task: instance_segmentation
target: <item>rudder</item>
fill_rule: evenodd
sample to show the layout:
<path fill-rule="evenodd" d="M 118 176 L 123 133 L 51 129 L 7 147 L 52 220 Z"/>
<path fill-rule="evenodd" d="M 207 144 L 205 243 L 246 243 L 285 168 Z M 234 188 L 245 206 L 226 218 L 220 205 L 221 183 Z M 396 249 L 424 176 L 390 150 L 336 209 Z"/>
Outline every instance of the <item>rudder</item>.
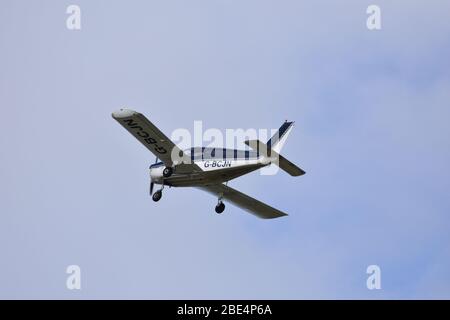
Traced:
<path fill-rule="evenodd" d="M 294 122 L 290 122 L 286 120 L 282 125 L 277 131 L 267 142 L 268 149 L 272 149 L 279 154 L 284 145 L 286 141 L 288 136 L 292 129 L 294 124 Z"/>

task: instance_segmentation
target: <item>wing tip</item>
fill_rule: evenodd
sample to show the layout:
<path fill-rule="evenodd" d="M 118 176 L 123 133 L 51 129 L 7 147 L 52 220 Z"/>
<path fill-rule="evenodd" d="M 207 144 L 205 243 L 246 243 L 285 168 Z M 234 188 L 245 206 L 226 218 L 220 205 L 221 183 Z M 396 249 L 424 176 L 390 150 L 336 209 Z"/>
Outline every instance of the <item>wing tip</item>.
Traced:
<path fill-rule="evenodd" d="M 303 170 L 304 169 L 298 168 L 299 169 L 298 172 L 297 172 L 292 176 L 301 176 L 307 173 Z"/>
<path fill-rule="evenodd" d="M 133 110 L 124 108 L 122 108 L 112 113 L 112 117 L 115 119 L 121 119 L 130 117 L 137 114 L 137 112 Z"/>
<path fill-rule="evenodd" d="M 289 216 L 287 213 L 280 211 L 276 209 L 274 210 L 278 211 L 274 214 L 270 215 L 265 215 L 257 214 L 254 212 L 249 211 L 251 210 L 247 210 L 247 211 L 264 220 L 269 220 L 281 218 Z"/>
<path fill-rule="evenodd" d="M 269 217 L 265 216 L 257 216 L 260 218 L 264 220 L 272 220 L 282 218 L 289 216 L 288 214 L 283 214 L 285 215 L 273 216 Z"/>

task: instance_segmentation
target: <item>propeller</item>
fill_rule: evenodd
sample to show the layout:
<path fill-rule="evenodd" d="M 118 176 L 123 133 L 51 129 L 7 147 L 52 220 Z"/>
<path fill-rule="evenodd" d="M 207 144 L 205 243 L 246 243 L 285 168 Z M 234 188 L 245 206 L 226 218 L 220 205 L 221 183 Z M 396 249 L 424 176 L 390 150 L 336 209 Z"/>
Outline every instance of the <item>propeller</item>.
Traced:
<path fill-rule="evenodd" d="M 151 197 L 153 193 L 154 184 L 152 180 L 151 180 L 150 185 L 150 189 L 149 191 Z M 158 157 L 156 157 L 155 161 L 155 165 L 158 161 Z"/>

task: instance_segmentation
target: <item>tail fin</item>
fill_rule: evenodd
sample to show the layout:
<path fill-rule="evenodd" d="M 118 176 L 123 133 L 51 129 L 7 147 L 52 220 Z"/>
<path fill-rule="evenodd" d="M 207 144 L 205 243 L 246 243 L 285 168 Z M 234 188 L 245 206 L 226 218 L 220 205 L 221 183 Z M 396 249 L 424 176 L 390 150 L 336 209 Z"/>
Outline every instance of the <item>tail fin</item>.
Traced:
<path fill-rule="evenodd" d="M 278 130 L 272 137 L 272 138 L 267 141 L 267 146 L 269 151 L 271 149 L 278 153 L 279 154 L 286 141 L 288 136 L 292 129 L 295 122 L 291 122 L 285 121 L 281 127 Z"/>

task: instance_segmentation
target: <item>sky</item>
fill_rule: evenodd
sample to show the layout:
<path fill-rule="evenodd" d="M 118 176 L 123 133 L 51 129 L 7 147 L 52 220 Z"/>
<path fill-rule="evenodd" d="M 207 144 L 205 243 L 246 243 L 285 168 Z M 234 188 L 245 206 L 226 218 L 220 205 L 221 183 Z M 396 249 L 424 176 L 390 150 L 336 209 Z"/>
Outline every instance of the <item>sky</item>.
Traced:
<path fill-rule="evenodd" d="M 442 1 L 369 1 L 353 0 L 283 1 L 266 0 L 120 1 L 2 0 L 0 4 L 0 103 L 2 124 L 0 128 L 0 299 L 450 299 L 450 169 L 450 59 L 450 3 Z M 110 113 L 124 106 L 142 112 L 167 135 L 182 127 L 193 131 L 194 121 L 202 120 L 204 128 L 278 128 L 286 118 L 297 123 L 281 153 L 308 173 L 296 179 L 283 172 L 267 177 L 256 172 L 229 182 L 231 186 L 290 214 L 288 218 L 261 220 L 228 203 L 222 216 L 213 212 L 217 198 L 192 188 L 165 188 L 162 200 L 155 204 L 148 195 L 148 167 L 155 157 L 112 119 Z M 73 3 L 81 7 L 81 30 L 66 29 L 67 7 Z M 373 3 L 381 8 L 381 30 L 368 30 L 366 8 Z M 66 267 L 77 264 L 81 270 L 81 290 L 68 290 Z M 368 290 L 366 268 L 375 264 L 381 269 L 381 289 Z"/>

